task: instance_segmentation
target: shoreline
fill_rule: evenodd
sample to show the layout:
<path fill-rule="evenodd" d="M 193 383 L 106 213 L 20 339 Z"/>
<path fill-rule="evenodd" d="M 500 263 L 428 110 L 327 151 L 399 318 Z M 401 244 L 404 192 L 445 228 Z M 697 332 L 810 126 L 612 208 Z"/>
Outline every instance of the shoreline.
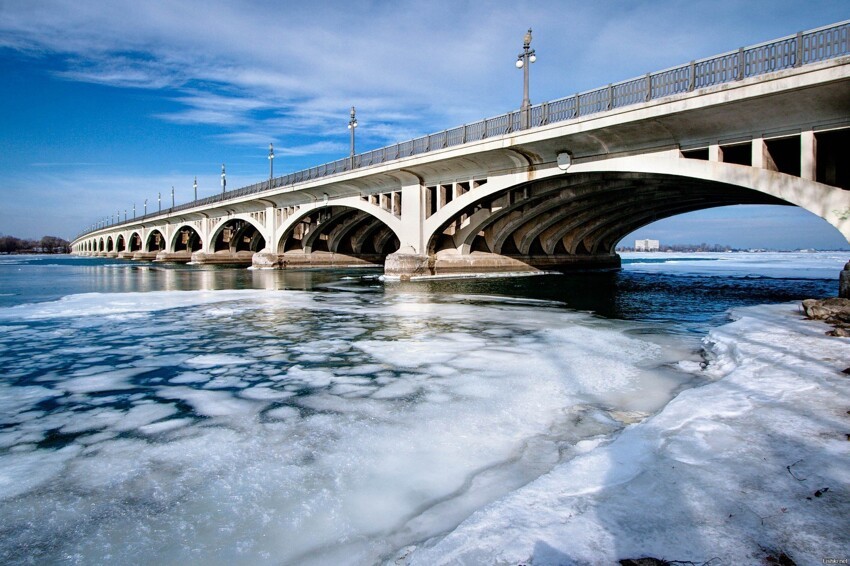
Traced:
<path fill-rule="evenodd" d="M 620 432 L 614 439 L 556 467 L 553 471 L 480 510 L 447 535 L 402 552 L 398 564 L 583 564 L 614 563 L 643 557 L 717 564 L 765 563 L 768 558 L 784 555 L 797 564 L 822 564 L 825 559 L 847 560 L 850 541 L 845 518 L 850 515 L 850 452 L 846 449 L 850 427 L 850 377 L 841 372 L 850 364 L 850 339 L 825 336 L 829 324 L 804 319 L 797 302 L 732 309 L 733 322 L 711 330 L 703 341 L 710 362 L 702 372 L 716 381 L 681 392 L 655 415 Z"/>

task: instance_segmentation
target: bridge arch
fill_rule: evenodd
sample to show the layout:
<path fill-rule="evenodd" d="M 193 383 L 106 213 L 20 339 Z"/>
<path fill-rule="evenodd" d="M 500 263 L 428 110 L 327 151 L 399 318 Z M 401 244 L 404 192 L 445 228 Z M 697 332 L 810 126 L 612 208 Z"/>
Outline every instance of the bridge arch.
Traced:
<path fill-rule="evenodd" d="M 168 252 L 193 252 L 200 251 L 203 247 L 203 241 L 200 234 L 195 228 L 188 224 L 181 224 L 175 230 L 167 248 Z"/>
<path fill-rule="evenodd" d="M 634 156 L 615 158 L 577 165 L 569 171 L 582 172 L 598 171 L 617 172 L 626 171 L 650 175 L 667 175 L 683 177 L 689 180 L 694 180 L 749 189 L 802 208 L 824 219 L 836 228 L 850 243 L 850 212 L 847 205 L 848 190 L 791 174 L 747 165 L 685 158 L 677 151 L 647 156 Z"/>
<path fill-rule="evenodd" d="M 162 233 L 159 229 L 153 229 L 148 235 L 145 241 L 144 250 L 146 252 L 157 252 L 165 250 L 166 240 Z"/>
<path fill-rule="evenodd" d="M 133 232 L 129 238 L 128 247 L 128 251 L 133 252 L 138 252 L 142 251 L 142 243 L 143 243 L 141 235 L 139 232 Z"/>
<path fill-rule="evenodd" d="M 113 252 L 114 250 L 114 244 L 112 236 L 108 236 L 106 240 L 106 252 Z"/>
<path fill-rule="evenodd" d="M 240 252 L 248 252 L 252 254 L 261 251 L 266 245 L 266 238 L 264 234 L 263 227 L 255 223 L 249 216 L 239 214 L 229 218 L 219 224 L 210 236 L 208 249 L 211 253 L 220 252 L 228 252 L 236 254 Z"/>
<path fill-rule="evenodd" d="M 278 254 L 323 252 L 381 259 L 399 249 L 401 241 L 399 235 L 400 220 L 396 216 L 373 204 L 357 198 L 349 199 L 342 203 L 302 210 L 290 216 L 280 230 L 280 237 L 275 248 Z"/>
<path fill-rule="evenodd" d="M 442 217 L 431 217 L 431 230 L 426 231 L 426 254 L 438 257 L 488 254 L 516 259 L 531 265 L 557 265 L 582 257 L 612 257 L 617 242 L 630 232 L 654 221 L 691 211 L 736 204 L 774 204 L 799 206 L 827 220 L 850 241 L 846 190 L 791 175 L 748 166 L 682 158 L 677 151 L 675 157 L 670 155 L 602 160 L 571 168 L 569 173 L 515 184 L 476 194 L 467 193 Z"/>
<path fill-rule="evenodd" d="M 116 239 L 115 251 L 119 253 L 125 251 L 127 246 L 126 247 L 126 242 L 125 238 L 123 234 L 119 234 Z"/>

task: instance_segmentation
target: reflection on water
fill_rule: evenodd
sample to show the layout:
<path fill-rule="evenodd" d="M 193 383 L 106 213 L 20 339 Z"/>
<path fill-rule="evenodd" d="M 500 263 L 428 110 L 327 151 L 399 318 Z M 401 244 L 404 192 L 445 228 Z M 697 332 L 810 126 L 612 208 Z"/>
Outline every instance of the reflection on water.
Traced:
<path fill-rule="evenodd" d="M 407 282 L 384 282 L 380 280 L 381 269 L 361 268 L 329 270 L 255 270 L 231 267 L 141 263 L 93 258 L 49 258 L 25 256 L 20 258 L 0 260 L 0 307 L 28 302 L 55 300 L 66 295 L 91 292 L 106 293 L 237 289 L 294 290 L 349 290 L 363 292 L 410 293 L 434 296 L 449 294 L 509 296 L 559 302 L 572 309 L 591 312 L 607 318 L 671 323 L 679 331 L 702 333 L 726 320 L 725 312 L 731 307 L 780 302 L 835 295 L 836 279 L 751 278 L 722 275 L 690 276 L 629 270 L 515 277 L 490 277 Z"/>

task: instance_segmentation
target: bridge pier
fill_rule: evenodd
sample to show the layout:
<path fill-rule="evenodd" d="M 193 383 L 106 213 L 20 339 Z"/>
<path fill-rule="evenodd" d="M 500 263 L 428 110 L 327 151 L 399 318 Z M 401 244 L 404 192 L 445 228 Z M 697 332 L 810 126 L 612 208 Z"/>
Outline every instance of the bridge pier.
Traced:
<path fill-rule="evenodd" d="M 131 259 L 135 261 L 154 261 L 156 258 L 158 252 L 143 252 L 139 251 L 132 254 Z"/>
<path fill-rule="evenodd" d="M 160 263 L 188 263 L 192 258 L 192 252 L 188 251 L 170 252 L 162 251 L 157 253 L 154 261 Z"/>
<path fill-rule="evenodd" d="M 397 278 L 401 280 L 424 277 L 446 275 L 509 273 L 552 271 L 564 272 L 582 270 L 616 269 L 621 267 L 621 260 L 619 254 L 602 254 L 582 256 L 574 255 L 508 256 L 478 251 L 467 254 L 439 252 L 433 255 L 427 255 L 397 252 L 388 256 L 385 263 L 385 275 L 391 278 Z"/>
<path fill-rule="evenodd" d="M 197 252 L 193 252 L 190 257 L 191 264 L 214 265 L 252 265 L 252 259 L 255 254 L 249 251 L 232 252 L 224 250 L 213 253 Z"/>
<path fill-rule="evenodd" d="M 839 277 L 839 298 L 846 298 L 850 299 L 850 262 L 847 262 Z"/>
<path fill-rule="evenodd" d="M 349 267 L 380 267 L 383 263 L 383 257 L 379 255 L 353 255 L 330 252 L 319 252 L 306 253 L 293 252 L 281 254 L 262 252 L 253 255 L 252 266 L 257 269 L 280 269 L 332 267 L 338 268 Z"/>

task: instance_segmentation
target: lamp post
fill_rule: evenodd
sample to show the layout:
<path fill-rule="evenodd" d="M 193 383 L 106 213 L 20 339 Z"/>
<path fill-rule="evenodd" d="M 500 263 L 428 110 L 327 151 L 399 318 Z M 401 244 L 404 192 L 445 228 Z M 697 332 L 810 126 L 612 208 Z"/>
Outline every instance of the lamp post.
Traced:
<path fill-rule="evenodd" d="M 144 204 L 144 214 L 146 217 L 147 213 L 147 207 L 148 199 L 145 199 Z"/>
<path fill-rule="evenodd" d="M 173 185 L 171 190 L 172 204 L 172 210 L 175 206 L 175 190 Z"/>
<path fill-rule="evenodd" d="M 158 212 L 161 212 L 161 192 L 158 192 Z"/>
<path fill-rule="evenodd" d="M 197 201 L 197 188 L 198 186 L 197 181 L 197 177 L 195 176 L 193 184 L 194 194 L 194 201 Z"/>
<path fill-rule="evenodd" d="M 530 27 L 524 37 L 523 52 L 519 54 L 516 63 L 516 67 L 523 70 L 523 98 L 521 106 L 521 129 L 527 129 L 530 124 L 530 107 L 531 105 L 529 97 L 529 64 L 536 62 L 536 55 L 534 50 L 530 48 L 532 37 L 532 31 Z"/>
<path fill-rule="evenodd" d="M 136 206 L 134 202 L 133 207 L 133 219 L 137 218 L 136 217 Z"/>
<path fill-rule="evenodd" d="M 124 222 L 127 222 L 127 209 L 125 209 L 124 212 Z"/>
<path fill-rule="evenodd" d="M 351 106 L 350 119 L 348 126 L 349 131 L 350 129 L 350 158 L 351 168 L 354 169 L 355 158 L 355 130 L 358 124 L 356 118 L 355 107 Z"/>
<path fill-rule="evenodd" d="M 269 182 L 269 189 L 273 188 L 272 187 L 273 175 L 273 164 L 274 156 L 273 145 L 271 142 L 269 145 L 269 153 L 268 158 L 270 167 Z"/>
<path fill-rule="evenodd" d="M 226 190 L 226 178 L 225 165 L 223 162 L 222 166 L 221 181 L 222 190 L 222 194 L 223 196 Z"/>

